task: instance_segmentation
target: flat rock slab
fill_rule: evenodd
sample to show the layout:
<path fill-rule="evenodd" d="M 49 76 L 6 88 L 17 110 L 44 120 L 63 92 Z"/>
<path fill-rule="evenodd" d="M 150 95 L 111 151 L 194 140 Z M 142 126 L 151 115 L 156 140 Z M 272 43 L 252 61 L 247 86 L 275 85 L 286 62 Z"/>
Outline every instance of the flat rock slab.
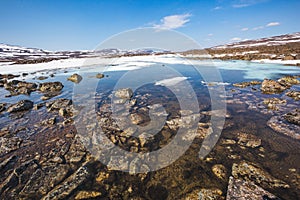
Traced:
<path fill-rule="evenodd" d="M 228 188 L 227 193 L 226 200 L 262 200 L 269 199 L 280 200 L 277 197 L 269 192 L 249 181 L 245 181 L 240 179 L 235 179 L 235 178 L 231 176 L 229 180 Z"/>

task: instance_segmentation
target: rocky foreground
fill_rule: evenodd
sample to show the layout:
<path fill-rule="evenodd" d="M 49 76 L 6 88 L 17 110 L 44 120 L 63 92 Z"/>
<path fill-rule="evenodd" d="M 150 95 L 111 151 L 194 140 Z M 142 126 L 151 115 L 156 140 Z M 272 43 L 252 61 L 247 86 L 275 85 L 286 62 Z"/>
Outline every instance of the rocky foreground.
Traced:
<path fill-rule="evenodd" d="M 59 81 L 36 83 L 17 80 L 18 75 L 0 75 L 0 86 L 11 93 L 6 97 L 24 95 L 41 94 L 42 103 L 35 103 L 31 100 L 23 99 L 13 104 L 5 102 L 0 103 L 0 118 L 5 119 L 1 125 L 0 136 L 0 195 L 1 199 L 164 199 L 226 199 L 230 200 L 237 199 L 296 199 L 300 194 L 299 156 L 283 153 L 287 148 L 292 152 L 299 150 L 299 143 L 300 111 L 297 103 L 300 97 L 300 91 L 292 90 L 294 86 L 300 84 L 299 77 L 291 76 L 284 77 L 278 80 L 270 80 L 236 83 L 231 91 L 232 96 L 225 99 L 229 105 L 225 126 L 222 136 L 214 150 L 203 160 L 198 158 L 198 150 L 204 138 L 213 132 L 209 120 L 211 115 L 219 115 L 206 109 L 210 106 L 204 106 L 199 114 L 191 110 L 182 110 L 169 116 L 160 133 L 152 137 L 148 135 L 146 129 L 144 134 L 134 136 L 139 130 L 131 127 L 121 130 L 111 116 L 112 109 L 109 103 L 113 94 L 116 104 L 124 104 L 133 111 L 124 118 L 120 118 L 119 123 L 128 124 L 128 120 L 137 125 L 143 125 L 149 123 L 149 109 L 152 105 L 156 118 L 166 115 L 150 103 L 150 94 L 134 94 L 130 88 L 123 88 L 112 94 L 106 94 L 96 97 L 99 101 L 96 108 L 98 123 L 112 143 L 130 152 L 147 152 L 161 148 L 173 139 L 179 127 L 184 127 L 186 133 L 182 139 L 187 140 L 195 136 L 188 131 L 195 116 L 200 116 L 195 140 L 189 150 L 178 160 L 169 166 L 156 172 L 135 174 L 136 166 L 151 170 L 147 165 L 136 165 L 139 161 L 134 159 L 126 163 L 120 156 L 119 163 L 127 172 L 116 171 L 102 164 L 93 157 L 86 147 L 91 146 L 97 147 L 101 141 L 94 136 L 95 132 L 89 123 L 91 115 L 87 112 L 82 121 L 87 124 L 88 134 L 83 137 L 74 126 L 74 122 L 77 111 L 71 99 L 65 98 L 55 98 L 62 92 L 64 85 Z M 261 115 L 253 114 L 257 121 L 265 122 L 264 126 L 249 120 L 239 121 L 240 116 L 235 117 L 234 113 L 247 113 L 248 109 L 257 111 L 271 116 L 270 120 L 266 120 Z M 265 131 L 275 136 L 277 140 L 270 139 L 260 131 L 266 124 L 277 132 Z M 67 79 L 79 85 L 83 77 L 78 74 L 74 74 Z M 289 99 L 273 97 L 267 98 L 263 95 L 281 95 L 282 93 Z M 96 74 L 94 78 L 105 78 L 104 74 Z M 246 102 L 248 106 L 246 110 L 241 109 Z M 285 137 L 281 133 L 293 138 L 297 140 Z M 288 148 L 279 144 L 289 144 Z M 212 83 L 209 87 L 215 87 Z"/>

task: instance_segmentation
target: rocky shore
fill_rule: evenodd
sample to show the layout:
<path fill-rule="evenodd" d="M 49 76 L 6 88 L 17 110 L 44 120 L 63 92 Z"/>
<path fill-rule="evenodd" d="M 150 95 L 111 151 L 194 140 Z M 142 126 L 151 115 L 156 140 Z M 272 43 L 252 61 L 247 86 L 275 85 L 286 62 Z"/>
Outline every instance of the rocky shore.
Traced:
<path fill-rule="evenodd" d="M 0 102 L 0 173 L 0 199 L 7 199 L 172 199 L 255 199 L 296 199 L 300 194 L 299 156 L 287 153 L 299 151 L 300 128 L 299 91 L 294 88 L 300 84 L 299 76 L 288 76 L 275 80 L 253 81 L 234 84 L 224 100 L 228 103 L 228 111 L 222 136 L 213 151 L 204 159 L 199 159 L 198 152 L 204 138 L 213 133 L 209 118 L 218 112 L 209 112 L 209 105 L 204 105 L 199 114 L 191 110 L 180 110 L 172 100 L 167 100 L 169 114 L 163 112 L 149 93 L 135 93 L 129 88 L 122 88 L 114 92 L 102 93 L 96 97 L 96 110 L 99 126 L 112 143 L 130 152 L 145 153 L 162 148 L 174 138 L 179 127 L 183 127 L 186 131 L 181 140 L 195 139 L 188 151 L 174 163 L 160 170 L 153 172 L 134 174 L 138 167 L 151 170 L 147 165 L 137 165 L 138 161 L 133 159 L 128 162 L 119 161 L 126 172 L 117 171 L 99 162 L 87 148 L 92 146 L 97 147 L 102 141 L 97 139 L 96 133 L 89 123 L 93 115 L 86 113 L 81 123 L 86 125 L 87 135 L 80 134 L 74 125 L 78 111 L 71 98 L 64 98 L 60 96 L 64 91 L 65 85 L 54 77 L 50 80 L 46 79 L 41 82 L 32 82 L 18 79 L 19 75 L 4 74 L 0 76 L 0 88 L 9 93 L 5 98 L 21 97 L 16 103 Z M 155 135 L 149 134 L 151 127 L 146 127 L 150 122 L 149 111 L 155 118 L 166 118 L 166 122 L 159 133 Z M 131 112 L 126 115 L 116 107 L 118 125 L 113 117 L 112 108 L 110 102 L 113 98 L 115 105 L 123 105 Z M 65 79 L 79 85 L 84 77 L 79 74 L 73 74 Z M 196 134 L 188 131 L 198 117 Z M 41 95 L 39 102 L 34 102 L 30 97 L 35 94 Z M 92 78 L 105 80 L 105 74 L 96 74 Z M 246 115 L 242 118 L 243 114 L 256 111 L 256 114 Z M 131 124 L 138 125 L 138 129 L 127 125 Z M 166 92 L 158 98 L 168 97 Z M 290 144 L 287 149 L 281 144 Z M 265 126 L 271 127 L 265 131 Z M 256 124 L 255 120 L 262 122 Z"/>

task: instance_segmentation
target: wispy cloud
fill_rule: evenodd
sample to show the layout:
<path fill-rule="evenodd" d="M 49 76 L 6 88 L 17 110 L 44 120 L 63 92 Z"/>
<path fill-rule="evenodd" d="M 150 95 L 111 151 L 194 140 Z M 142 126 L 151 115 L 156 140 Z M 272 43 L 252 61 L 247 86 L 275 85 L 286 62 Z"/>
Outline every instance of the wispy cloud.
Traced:
<path fill-rule="evenodd" d="M 207 35 L 210 37 L 212 37 L 214 35 L 211 33 Z"/>
<path fill-rule="evenodd" d="M 251 30 L 255 30 L 253 31 L 257 30 L 264 29 L 264 26 L 257 26 L 259 27 L 255 27 Z"/>
<path fill-rule="evenodd" d="M 233 0 L 232 7 L 235 8 L 242 8 L 251 6 L 262 3 L 269 1 L 267 0 L 235 0 L 234 2 Z"/>
<path fill-rule="evenodd" d="M 154 28 L 163 29 L 176 29 L 182 27 L 187 23 L 190 21 L 191 14 L 182 14 L 180 15 L 174 15 L 166 16 L 159 21 L 162 23 L 158 24 L 154 24 L 153 26 Z"/>
<path fill-rule="evenodd" d="M 271 22 L 263 26 L 259 26 L 252 28 L 253 31 L 260 30 L 266 28 L 275 26 L 279 26 L 280 24 L 280 22 Z M 240 29 L 243 31 L 244 31 L 244 29 Z"/>
<path fill-rule="evenodd" d="M 230 40 L 232 41 L 241 41 L 242 39 L 238 37 L 235 37 Z"/>
<path fill-rule="evenodd" d="M 278 22 L 271 22 L 267 24 L 266 27 L 279 26 L 281 24 Z"/>
<path fill-rule="evenodd" d="M 217 6 L 212 9 L 213 10 L 221 10 L 223 8 L 221 6 Z"/>
<path fill-rule="evenodd" d="M 241 31 L 248 31 L 250 29 L 246 27 L 244 28 L 242 28 Z"/>

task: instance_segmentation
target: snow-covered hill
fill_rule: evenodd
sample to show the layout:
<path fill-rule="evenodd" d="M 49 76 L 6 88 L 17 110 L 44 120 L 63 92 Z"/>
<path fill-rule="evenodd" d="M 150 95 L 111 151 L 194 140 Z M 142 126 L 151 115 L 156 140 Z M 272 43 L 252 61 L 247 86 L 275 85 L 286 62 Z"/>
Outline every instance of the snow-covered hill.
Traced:
<path fill-rule="evenodd" d="M 266 38 L 262 38 L 260 39 L 243 41 L 214 47 L 205 50 L 210 54 L 212 58 L 226 60 L 246 60 L 259 62 L 278 63 L 287 64 L 300 65 L 300 32 L 296 32 L 298 33 L 288 34 Z"/>
<path fill-rule="evenodd" d="M 283 35 L 270 37 L 266 38 L 263 38 L 255 40 L 247 40 L 239 42 L 223 45 L 217 46 L 210 49 L 215 49 L 234 48 L 245 48 L 263 46 L 271 46 L 284 45 L 290 43 L 295 43 L 300 42 L 300 32 L 298 32 L 296 33 Z"/>

